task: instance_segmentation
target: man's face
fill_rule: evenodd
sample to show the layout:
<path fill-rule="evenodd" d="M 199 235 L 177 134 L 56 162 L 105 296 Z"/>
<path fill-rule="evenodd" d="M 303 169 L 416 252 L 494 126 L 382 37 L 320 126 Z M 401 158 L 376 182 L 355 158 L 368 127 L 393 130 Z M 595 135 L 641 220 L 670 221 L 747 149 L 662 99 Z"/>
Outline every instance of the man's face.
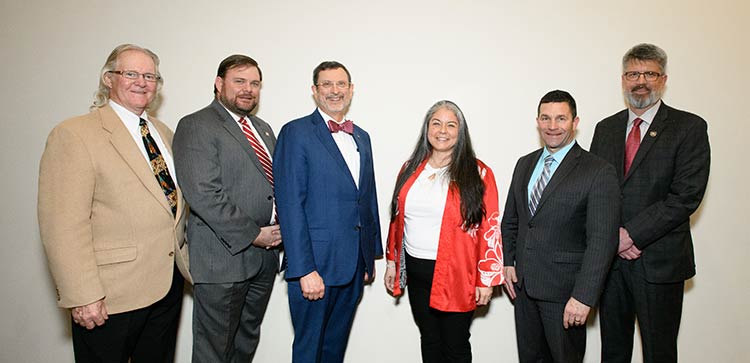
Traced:
<path fill-rule="evenodd" d="M 541 104 L 537 121 L 539 132 L 548 150 L 553 153 L 566 146 L 574 139 L 577 126 L 579 121 L 578 117 L 573 118 L 570 108 L 567 102 L 552 102 Z"/>
<path fill-rule="evenodd" d="M 257 67 L 251 66 L 239 66 L 227 70 L 224 77 L 216 77 L 215 82 L 215 86 L 218 91 L 218 96 L 221 103 L 228 109 L 234 113 L 241 116 L 247 116 L 257 105 L 259 101 L 261 84 L 260 75 Z"/>
<path fill-rule="evenodd" d="M 115 71 L 133 71 L 140 74 L 137 79 L 129 79 L 119 74 L 110 72 L 104 75 L 104 83 L 110 90 L 110 99 L 135 114 L 140 116 L 151 102 L 155 99 L 157 88 L 157 82 L 147 82 L 142 75 L 146 73 L 156 74 L 156 68 L 152 58 L 148 55 L 138 50 L 129 50 L 122 53 L 118 56 Z"/>
<path fill-rule="evenodd" d="M 342 120 L 351 102 L 353 93 L 354 85 L 349 83 L 348 77 L 346 71 L 340 68 L 326 70 L 320 71 L 318 75 L 318 85 L 312 85 L 312 91 L 317 104 L 323 112 L 333 117 L 338 121 Z"/>
<path fill-rule="evenodd" d="M 667 77 L 657 62 L 649 60 L 645 61 L 635 60 L 628 62 L 622 77 L 622 84 L 623 94 L 629 105 L 629 107 L 635 111 L 644 111 L 649 108 L 662 98 Z M 636 80 L 628 80 L 625 75 L 627 72 L 650 72 L 660 74 L 654 81 L 647 81 L 645 75 L 639 75 Z"/>

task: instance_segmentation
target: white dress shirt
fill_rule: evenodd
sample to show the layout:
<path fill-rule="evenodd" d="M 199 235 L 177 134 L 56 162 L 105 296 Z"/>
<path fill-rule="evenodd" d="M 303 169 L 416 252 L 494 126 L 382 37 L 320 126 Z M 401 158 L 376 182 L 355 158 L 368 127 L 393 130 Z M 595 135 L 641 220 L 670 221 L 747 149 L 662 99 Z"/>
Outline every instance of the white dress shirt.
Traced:
<path fill-rule="evenodd" d="M 137 115 L 128 110 L 114 101 L 109 100 L 109 104 L 126 127 L 150 167 L 151 165 L 148 154 L 146 150 L 140 130 L 140 118 L 146 120 L 151 135 L 158 147 L 166 163 L 175 185 L 177 182 L 174 172 L 175 169 L 172 157 L 170 152 L 170 148 L 167 148 L 158 131 L 148 117 L 147 113 L 144 111 L 142 115 Z"/>
<path fill-rule="evenodd" d="M 360 163 L 360 157 L 358 148 L 354 139 L 354 136 L 344 132 L 338 132 L 331 134 L 339 149 L 348 167 L 357 188 L 359 187 Z M 326 123 L 326 127 L 328 127 L 327 121 L 329 120 L 336 122 L 334 118 L 328 115 L 319 108 L 318 111 Z M 343 119 L 346 120 L 345 116 Z"/>

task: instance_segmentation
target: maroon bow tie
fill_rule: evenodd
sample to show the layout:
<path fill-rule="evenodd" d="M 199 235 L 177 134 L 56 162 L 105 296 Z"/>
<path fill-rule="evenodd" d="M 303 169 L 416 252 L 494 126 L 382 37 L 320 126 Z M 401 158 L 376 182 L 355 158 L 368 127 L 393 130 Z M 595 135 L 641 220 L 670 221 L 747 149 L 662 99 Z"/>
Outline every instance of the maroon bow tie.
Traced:
<path fill-rule="evenodd" d="M 342 131 L 349 134 L 353 134 L 354 126 L 352 121 L 351 120 L 347 120 L 341 124 L 337 123 L 332 120 L 328 120 L 328 124 L 330 132 L 332 133 L 336 133 L 340 131 Z"/>

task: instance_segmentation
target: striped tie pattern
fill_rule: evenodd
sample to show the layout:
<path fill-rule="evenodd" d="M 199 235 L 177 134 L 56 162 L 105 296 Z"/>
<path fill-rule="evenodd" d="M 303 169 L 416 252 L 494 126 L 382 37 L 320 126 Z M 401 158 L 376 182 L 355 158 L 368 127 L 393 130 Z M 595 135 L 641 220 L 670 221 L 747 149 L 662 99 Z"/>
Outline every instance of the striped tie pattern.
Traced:
<path fill-rule="evenodd" d="M 243 116 L 239 121 L 242 127 L 241 126 L 242 131 L 250 143 L 253 149 L 259 160 L 265 175 L 273 188 L 274 182 L 272 170 L 272 163 L 270 158 L 268 154 L 263 147 L 263 146 L 255 135 L 247 121 Z"/>
<path fill-rule="evenodd" d="M 538 205 L 541 198 L 542 193 L 549 181 L 551 172 L 551 166 L 554 159 L 552 155 L 548 155 L 544 160 L 544 167 L 542 173 L 533 187 L 529 202 L 529 206 L 530 214 L 534 215 Z"/>

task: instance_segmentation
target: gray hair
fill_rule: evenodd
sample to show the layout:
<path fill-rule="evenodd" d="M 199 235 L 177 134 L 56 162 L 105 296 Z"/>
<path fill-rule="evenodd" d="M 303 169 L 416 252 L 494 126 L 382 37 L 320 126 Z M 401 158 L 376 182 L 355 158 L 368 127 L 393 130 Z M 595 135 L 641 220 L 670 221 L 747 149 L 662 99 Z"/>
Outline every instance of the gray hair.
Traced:
<path fill-rule="evenodd" d="M 623 70 L 625 70 L 629 62 L 636 60 L 639 61 L 654 61 L 659 64 L 662 73 L 666 73 L 667 65 L 667 55 L 663 49 L 655 45 L 646 43 L 641 43 L 631 48 L 622 58 L 622 64 Z"/>
<path fill-rule="evenodd" d="M 104 77 L 110 72 L 117 70 L 118 64 L 118 59 L 121 54 L 127 51 L 138 51 L 150 56 L 154 63 L 156 75 L 160 77 L 157 83 L 157 96 L 163 84 L 163 80 L 159 72 L 159 58 L 155 53 L 148 49 L 132 44 L 121 44 L 112 50 L 100 72 L 98 91 L 95 92 L 93 105 L 89 108 L 92 110 L 104 106 L 108 103 L 110 96 L 110 90 L 104 82 Z"/>

